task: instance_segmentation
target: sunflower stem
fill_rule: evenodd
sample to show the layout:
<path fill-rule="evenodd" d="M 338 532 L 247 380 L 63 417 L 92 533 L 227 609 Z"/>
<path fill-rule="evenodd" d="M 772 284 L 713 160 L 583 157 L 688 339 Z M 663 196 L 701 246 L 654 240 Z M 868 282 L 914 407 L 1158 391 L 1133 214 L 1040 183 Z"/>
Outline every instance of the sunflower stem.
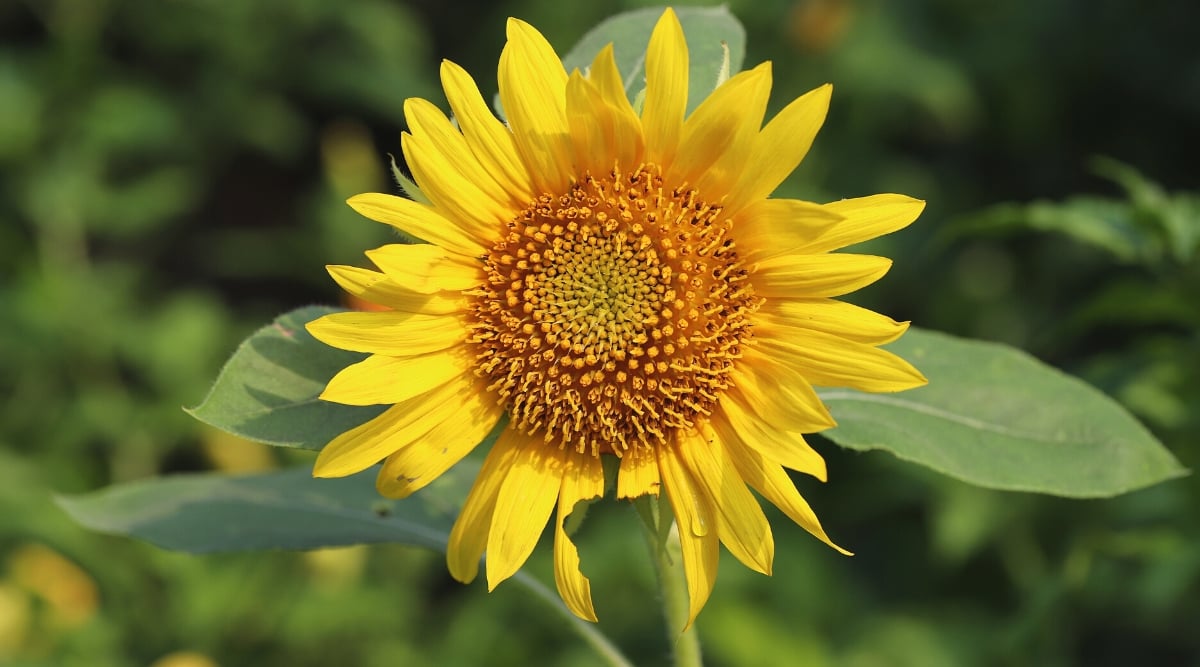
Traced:
<path fill-rule="evenodd" d="M 682 563 L 682 554 L 677 532 L 669 529 L 673 518 L 666 499 L 663 495 L 656 503 L 646 497 L 638 498 L 634 504 L 642 504 L 638 509 L 644 520 L 644 537 L 654 565 L 661 593 L 667 625 L 668 641 L 672 644 L 675 667 L 703 667 L 699 636 L 694 624 L 689 626 L 689 596 L 685 574 Z"/>
<path fill-rule="evenodd" d="M 597 630 L 596 626 L 575 616 L 561 601 L 559 597 L 552 592 L 538 580 L 522 571 L 519 571 L 511 578 L 521 584 L 560 613 L 592 648 L 612 667 L 633 667 L 633 665 L 609 639 Z"/>

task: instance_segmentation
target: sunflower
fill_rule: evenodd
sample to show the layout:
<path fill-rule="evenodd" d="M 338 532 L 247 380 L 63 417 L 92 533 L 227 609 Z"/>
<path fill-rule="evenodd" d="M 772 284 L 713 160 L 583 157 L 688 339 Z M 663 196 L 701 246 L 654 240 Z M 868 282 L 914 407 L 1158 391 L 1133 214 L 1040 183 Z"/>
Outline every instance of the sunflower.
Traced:
<path fill-rule="evenodd" d="M 835 425 L 813 385 L 891 392 L 925 384 L 920 372 L 879 346 L 901 336 L 908 324 L 834 299 L 878 280 L 891 265 L 884 257 L 829 252 L 904 227 L 918 216 L 924 203 L 901 195 L 879 195 L 824 204 L 768 197 L 805 156 L 827 112 L 831 88 L 825 85 L 795 100 L 763 127 L 771 80 L 770 63 L 736 74 L 687 115 L 688 52 L 680 22 L 668 8 L 653 29 L 645 59 L 646 84 L 641 112 L 630 103 L 609 45 L 585 72 L 567 72 L 546 39 L 529 24 L 510 18 L 497 76 L 507 125 L 493 116 L 470 75 L 451 62 L 441 65 L 442 84 L 457 124 L 422 98 L 407 100 L 403 154 L 428 205 L 386 194 L 362 194 L 348 201 L 357 212 L 428 242 L 384 246 L 365 253 L 379 270 L 329 266 L 333 279 L 352 295 L 390 310 L 330 314 L 308 324 L 312 336 L 336 348 L 371 353 L 332 378 L 320 398 L 347 405 L 391 405 L 383 414 L 335 438 L 321 451 L 313 473 L 321 478 L 354 474 L 384 460 L 376 484 L 383 495 L 403 498 L 431 482 L 466 456 L 506 417 L 449 536 L 449 572 L 464 583 L 474 579 L 484 552 L 489 590 L 521 568 L 553 513 L 555 581 L 567 606 L 581 618 L 596 620 L 589 586 L 563 522 L 578 504 L 605 495 L 603 456 L 619 458 L 615 496 L 630 500 L 665 490 L 677 524 L 693 620 L 715 584 L 719 543 L 756 572 L 771 573 L 774 538 L 752 488 L 815 536 L 836 549 L 784 469 L 826 479 L 825 461 L 801 436 Z"/>

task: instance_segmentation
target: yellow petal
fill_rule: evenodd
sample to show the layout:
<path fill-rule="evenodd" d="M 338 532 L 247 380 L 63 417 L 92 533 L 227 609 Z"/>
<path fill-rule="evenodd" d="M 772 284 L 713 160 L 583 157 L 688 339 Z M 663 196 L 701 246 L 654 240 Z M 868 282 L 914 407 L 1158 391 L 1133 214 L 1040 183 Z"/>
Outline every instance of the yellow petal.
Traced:
<path fill-rule="evenodd" d="M 558 500 L 557 515 L 555 523 L 554 558 L 556 586 L 566 606 L 579 617 L 594 622 L 598 620 L 593 607 L 589 580 L 581 572 L 578 550 L 564 529 L 564 523 L 575 508 L 577 503 L 601 497 L 604 493 L 604 474 L 600 459 L 590 454 L 569 450 L 564 452 L 566 456 L 566 467 Z"/>
<path fill-rule="evenodd" d="M 661 484 L 657 461 L 651 448 L 634 446 L 626 450 L 621 457 L 617 486 L 617 497 L 621 499 L 631 499 L 646 495 L 658 496 Z"/>
<path fill-rule="evenodd" d="M 839 296 L 857 290 L 878 280 L 891 268 L 891 259 L 876 256 L 838 253 L 813 255 L 797 254 L 782 255 L 757 263 L 752 280 L 757 294 L 769 297 L 804 298 Z"/>
<path fill-rule="evenodd" d="M 723 443 L 739 442 L 775 463 L 813 476 L 824 482 L 828 476 L 825 461 L 804 439 L 800 433 L 776 430 L 759 418 L 755 407 L 742 403 L 740 397 L 730 392 L 722 402 L 719 410 L 712 415 L 711 425 Z"/>
<path fill-rule="evenodd" d="M 871 310 L 833 299 L 819 298 L 815 299 L 768 299 L 756 315 L 755 336 L 764 335 L 787 339 L 795 329 L 820 331 L 858 342 L 877 345 L 894 341 L 908 329 L 909 322 L 899 322 Z"/>
<path fill-rule="evenodd" d="M 751 569 L 770 575 L 774 552 L 774 544 L 769 524 L 758 503 L 746 487 L 721 443 L 710 427 L 681 434 L 678 449 L 679 457 L 689 469 L 693 477 L 712 500 L 718 515 L 720 540 L 738 560 Z"/>
<path fill-rule="evenodd" d="M 646 142 L 646 160 L 667 169 L 680 141 L 688 99 L 688 52 L 683 30 L 673 9 L 667 8 L 653 29 L 646 52 L 646 90 L 641 120 Z"/>
<path fill-rule="evenodd" d="M 459 396 L 453 416 L 438 424 L 419 440 L 400 449 L 388 457 L 377 477 L 377 489 L 384 496 L 403 499 L 435 480 L 473 450 L 488 434 L 504 413 L 493 395 L 486 391 L 486 380 L 477 380 L 471 392 Z"/>
<path fill-rule="evenodd" d="M 507 25 L 508 41 L 501 54 L 498 75 L 500 97 L 519 153 L 536 189 L 542 192 L 559 193 L 565 191 L 570 182 L 571 142 L 566 116 L 565 95 L 567 76 L 560 59 L 546 40 L 535 28 L 519 20 L 510 18 Z"/>
<path fill-rule="evenodd" d="M 813 253 L 826 252 L 871 239 L 902 229 L 915 221 L 924 208 L 926 202 L 906 196 L 894 194 L 880 194 L 861 198 L 843 200 L 826 204 L 826 208 L 845 217 L 845 221 L 831 227 L 822 234 L 801 248 L 802 252 Z"/>
<path fill-rule="evenodd" d="M 822 528 L 815 514 L 809 505 L 800 495 L 788 475 L 779 465 L 768 461 L 760 454 L 737 441 L 727 443 L 730 456 L 740 475 L 746 482 L 770 502 L 778 507 L 792 520 L 829 546 L 846 555 L 852 554 L 833 543 Z"/>
<path fill-rule="evenodd" d="M 480 256 L 491 243 L 492 239 L 482 239 L 474 237 L 465 229 L 451 221 L 431 207 L 398 196 L 375 193 L 364 193 L 350 198 L 347 202 L 356 212 L 370 219 L 393 226 L 406 233 L 452 252 L 468 257 Z"/>
<path fill-rule="evenodd" d="M 535 195 L 529 175 L 520 160 L 512 134 L 492 113 L 471 76 L 464 69 L 449 61 L 443 61 L 441 68 L 441 79 L 446 96 L 472 152 L 483 167 L 507 192 L 513 202 L 531 202 Z"/>
<path fill-rule="evenodd" d="M 442 350 L 464 342 L 467 330 L 465 318 L 454 316 L 417 314 L 393 311 L 375 312 L 356 312 L 352 311 L 328 314 L 306 324 L 306 328 L 314 338 L 339 349 L 395 356 L 411 356 Z"/>
<path fill-rule="evenodd" d="M 454 379 L 469 377 L 473 370 L 472 361 L 460 347 L 415 356 L 399 357 L 372 355 L 363 361 L 344 368 L 331 379 L 320 396 L 322 400 L 350 405 L 370 405 L 398 403 L 427 392 Z"/>
<path fill-rule="evenodd" d="M 342 477 L 362 471 L 398 450 L 421 438 L 437 425 L 454 417 L 457 405 L 470 395 L 473 384 L 469 381 L 447 382 L 435 390 L 412 397 L 389 408 L 379 416 L 338 436 L 322 449 L 314 466 L 314 477 Z"/>
<path fill-rule="evenodd" d="M 613 134 L 612 141 L 617 159 L 624 168 L 629 169 L 641 163 L 644 146 L 641 121 L 635 112 L 629 100 L 625 86 L 615 62 L 613 48 L 610 43 L 601 50 L 591 64 L 588 77 L 608 105 L 613 125 Z"/>
<path fill-rule="evenodd" d="M 887 351 L 865 344 L 847 340 L 825 332 L 794 330 L 787 338 L 765 337 L 757 339 L 762 353 L 771 357 L 779 364 L 791 366 L 815 385 L 824 386 L 846 386 L 869 392 L 896 392 L 925 385 L 928 381 L 920 372 L 903 359 Z"/>
<path fill-rule="evenodd" d="M 421 189 L 438 208 L 460 222 L 473 221 L 471 232 L 479 238 L 489 238 L 497 233 L 498 224 L 509 220 L 516 211 L 524 207 L 527 201 L 513 201 L 499 183 L 475 157 L 462 133 L 456 129 L 439 109 L 427 100 L 412 97 L 405 102 L 404 109 L 411 133 L 411 139 L 402 138 L 407 163 Z"/>
<path fill-rule="evenodd" d="M 363 300 L 403 312 L 433 315 L 446 315 L 462 313 L 468 308 L 466 300 L 459 292 L 439 291 L 431 293 L 422 293 L 409 289 L 382 273 L 357 267 L 340 265 L 328 265 L 327 270 L 340 287 L 350 294 Z"/>
<path fill-rule="evenodd" d="M 615 107 L 623 108 L 633 114 L 634 110 L 629 100 L 625 84 L 616 64 L 613 44 L 609 43 L 600 50 L 588 69 L 587 76 L 588 80 L 594 84 L 607 102 Z"/>
<path fill-rule="evenodd" d="M 448 569 L 455 579 L 467 584 L 477 576 L 479 563 L 487 544 L 498 492 L 514 459 L 526 437 L 511 427 L 501 433 L 485 460 L 477 477 L 452 528 L 448 541 L 447 556 Z"/>
<path fill-rule="evenodd" d="M 594 174 L 602 174 L 611 170 L 617 158 L 615 145 L 613 141 L 614 131 L 613 115 L 594 86 L 576 70 L 569 77 L 566 88 L 566 111 L 574 152 L 574 162 L 577 173 L 590 172 Z"/>
<path fill-rule="evenodd" d="M 365 255 L 390 278 L 411 290 L 424 293 L 432 293 L 443 290 L 458 291 L 480 286 L 485 279 L 481 263 L 449 252 L 435 245 L 425 244 L 390 244 L 366 251 Z"/>
<path fill-rule="evenodd" d="M 827 230 L 846 218 L 826 207 L 815 203 L 792 199 L 762 199 L 744 208 L 737 216 L 734 234 L 739 255 L 749 262 L 765 260 L 782 254 L 793 253 L 799 248 L 807 246 Z"/>
<path fill-rule="evenodd" d="M 752 347 L 743 351 L 742 363 L 735 367 L 731 375 L 733 386 L 728 391 L 731 397 L 742 405 L 755 408 L 753 413 L 771 429 L 799 433 L 817 432 L 835 426 L 835 421 L 807 379 L 791 368 Z"/>
<path fill-rule="evenodd" d="M 825 119 L 833 87 L 826 84 L 795 100 L 776 115 L 758 134 L 749 162 L 754 168 L 743 173 L 726 203 L 726 213 L 733 214 L 749 204 L 767 197 L 795 170 L 807 153 Z"/>
<path fill-rule="evenodd" d="M 738 73 L 710 94 L 685 121 L 677 154 L 665 178 L 670 182 L 685 182 L 695 184 L 698 191 L 714 201 L 729 191 L 746 170 L 751 145 L 760 128 L 771 88 L 771 65 L 766 62 L 751 70 Z"/>
<path fill-rule="evenodd" d="M 656 447 L 659 466 L 669 501 L 676 519 L 681 546 L 684 569 L 689 591 L 689 616 L 687 627 L 691 625 L 709 597 L 716 579 L 719 556 L 719 540 L 720 526 L 710 498 L 692 477 L 680 457 L 678 446 L 673 443 Z"/>
<path fill-rule="evenodd" d="M 555 447 L 546 445 L 539 436 L 524 436 L 524 441 L 508 469 L 498 494 L 487 546 L 487 577 L 489 591 L 516 572 L 524 563 L 532 552 L 550 516 L 562 484 L 565 452 Z"/>

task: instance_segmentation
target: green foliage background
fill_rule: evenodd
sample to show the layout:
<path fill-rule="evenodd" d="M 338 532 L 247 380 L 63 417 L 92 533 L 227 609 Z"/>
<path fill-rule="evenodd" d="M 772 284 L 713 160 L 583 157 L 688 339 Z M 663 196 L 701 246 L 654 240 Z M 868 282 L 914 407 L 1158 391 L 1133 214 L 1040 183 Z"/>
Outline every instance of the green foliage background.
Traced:
<path fill-rule="evenodd" d="M 389 190 L 386 152 L 398 152 L 404 98 L 419 95 L 444 105 L 435 80 L 440 57 L 460 62 L 490 94 L 507 14 L 533 22 L 564 53 L 594 22 L 640 2 L 465 3 L 285 0 L 253 2 L 32 0 L 0 4 L 0 664 L 201 667 L 205 665 L 599 664 L 586 647 L 538 600 L 516 585 L 460 587 L 434 553 L 391 545 L 312 553 L 187 556 L 80 530 L 51 503 L 51 492 L 78 492 L 162 474 L 212 469 L 247 471 L 307 463 L 311 454 L 266 449 L 208 430 L 178 408 L 197 404 L 235 343 L 282 310 L 341 299 L 321 265 L 360 262 L 362 250 L 393 238 L 343 205 L 349 194 Z M 1200 465 L 1200 215 L 1192 147 L 1200 145 L 1200 57 L 1191 34 L 1200 10 L 1189 3 L 1008 3 L 737 0 L 729 6 L 747 27 L 747 64 L 775 60 L 774 108 L 826 80 L 836 85 L 831 115 L 809 158 L 783 192 L 820 201 L 894 190 L 926 199 L 930 206 L 915 227 L 870 248 L 898 260 L 890 277 L 860 294 L 860 302 L 929 328 L 1014 344 L 1099 386 L 1135 412 L 1189 468 Z M 1076 501 L 975 489 L 877 453 L 854 453 L 821 441 L 832 481 L 801 486 L 835 539 L 859 555 L 841 558 L 776 515 L 777 574 L 769 580 L 729 562 L 699 623 L 711 665 L 1200 665 L 1200 484 L 1190 477 L 1112 500 Z M 581 537 L 584 569 L 597 583 L 600 624 L 640 664 L 665 664 L 668 645 L 648 604 L 652 573 L 629 508 L 611 505 L 591 511 Z M 530 570 L 547 581 L 549 550 L 538 550 Z"/>

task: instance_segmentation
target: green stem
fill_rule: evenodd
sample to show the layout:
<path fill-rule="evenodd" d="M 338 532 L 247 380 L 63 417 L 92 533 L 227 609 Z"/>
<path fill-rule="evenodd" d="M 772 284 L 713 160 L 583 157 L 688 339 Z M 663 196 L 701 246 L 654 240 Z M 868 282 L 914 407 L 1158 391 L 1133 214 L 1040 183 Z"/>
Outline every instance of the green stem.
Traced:
<path fill-rule="evenodd" d="M 689 595 L 685 573 L 683 568 L 681 548 L 677 532 L 665 530 L 671 518 L 665 498 L 660 498 L 658 503 L 646 502 L 640 510 L 644 519 L 651 518 L 646 523 L 645 537 L 647 546 L 651 554 L 662 595 L 669 641 L 672 645 L 676 667 L 702 667 L 702 659 L 699 637 L 694 624 L 688 628 L 689 613 Z"/>
<path fill-rule="evenodd" d="M 559 612 L 594 650 L 612 667 L 633 667 L 633 665 L 608 638 L 598 631 L 595 625 L 576 616 L 563 604 L 558 596 L 552 592 L 538 580 L 522 571 L 518 571 L 512 578 L 523 585 L 529 590 Z"/>

